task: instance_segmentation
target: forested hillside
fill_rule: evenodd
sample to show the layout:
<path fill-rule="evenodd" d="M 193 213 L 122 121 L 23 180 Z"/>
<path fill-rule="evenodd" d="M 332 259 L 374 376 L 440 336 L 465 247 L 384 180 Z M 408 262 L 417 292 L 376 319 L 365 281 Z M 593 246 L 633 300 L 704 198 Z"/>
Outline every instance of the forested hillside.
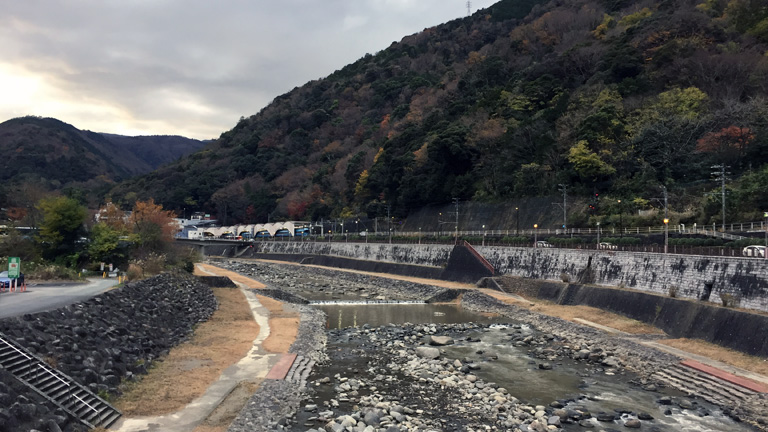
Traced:
<path fill-rule="evenodd" d="M 206 145 L 202 141 L 173 136 L 126 137 L 79 130 L 73 126 L 56 119 L 27 116 L 6 121 L 0 124 L 0 151 L 2 158 L 0 165 L 0 206 L 4 208 L 17 208 L 29 210 L 44 195 L 53 191 L 63 191 L 89 204 L 97 205 L 99 200 L 115 183 L 134 176 L 147 173 L 184 155 L 199 149 Z"/>
<path fill-rule="evenodd" d="M 398 217 L 427 204 L 450 202 L 452 198 L 490 202 L 558 194 L 558 185 L 566 185 L 572 197 L 600 197 L 592 213 L 609 213 L 616 196 L 638 209 L 652 207 L 662 185 L 670 191 L 672 208 L 708 223 L 719 219 L 718 195 L 704 195 L 719 186 L 712 178 L 713 165 L 725 164 L 729 179 L 729 217 L 755 218 L 768 208 L 768 12 L 764 0 L 627 1 L 617 0 L 571 0 L 567 1 L 503 0 L 490 8 L 410 36 L 373 55 L 368 55 L 328 76 L 281 95 L 256 115 L 244 118 L 207 148 L 163 169 L 116 187 L 111 193 L 113 201 L 129 204 L 131 200 L 153 197 L 168 208 L 205 209 L 228 221 L 265 221 L 268 217 L 310 220 L 330 217 L 383 216 L 388 206 Z"/>

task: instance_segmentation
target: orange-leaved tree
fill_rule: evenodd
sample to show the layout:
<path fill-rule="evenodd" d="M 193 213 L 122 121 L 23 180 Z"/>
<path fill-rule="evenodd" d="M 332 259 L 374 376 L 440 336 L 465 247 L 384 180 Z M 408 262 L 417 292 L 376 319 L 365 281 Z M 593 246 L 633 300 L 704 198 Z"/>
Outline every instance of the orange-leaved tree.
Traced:
<path fill-rule="evenodd" d="M 730 126 L 715 132 L 709 132 L 697 141 L 697 151 L 705 153 L 710 153 L 715 155 L 719 162 L 723 162 L 731 164 L 740 165 L 750 145 L 756 136 L 749 128 L 736 126 Z"/>
<path fill-rule="evenodd" d="M 161 205 L 155 204 L 154 199 L 150 199 L 147 201 L 137 201 L 134 206 L 130 219 L 130 225 L 134 234 L 137 236 L 137 252 L 141 257 L 153 252 L 162 253 L 167 251 L 173 240 L 173 236 L 177 230 L 177 226 L 173 220 L 175 214 L 171 211 L 164 210 Z"/>

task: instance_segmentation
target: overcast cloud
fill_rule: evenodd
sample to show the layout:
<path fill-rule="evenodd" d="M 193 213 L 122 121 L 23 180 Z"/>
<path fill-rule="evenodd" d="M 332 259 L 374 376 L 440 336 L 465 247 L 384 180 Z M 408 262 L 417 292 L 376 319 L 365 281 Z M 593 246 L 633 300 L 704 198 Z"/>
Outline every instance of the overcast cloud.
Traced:
<path fill-rule="evenodd" d="M 277 96 L 314 79 L 322 78 L 367 54 L 382 50 L 394 42 L 426 28 L 467 15 L 467 0 L 121 0 L 0 0 L 0 122 L 25 115 L 52 116 L 82 129 L 129 135 L 178 135 L 202 139 L 214 138 L 233 127 L 240 117 L 255 114 Z M 472 0 L 472 12 L 490 6 L 496 0 Z"/>

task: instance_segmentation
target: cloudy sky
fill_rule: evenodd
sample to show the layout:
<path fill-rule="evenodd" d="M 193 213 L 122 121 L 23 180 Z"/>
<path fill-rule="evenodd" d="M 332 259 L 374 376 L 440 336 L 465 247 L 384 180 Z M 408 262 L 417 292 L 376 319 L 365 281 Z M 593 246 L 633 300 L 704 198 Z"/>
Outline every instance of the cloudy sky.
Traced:
<path fill-rule="evenodd" d="M 240 117 L 254 114 L 277 96 L 314 79 L 322 78 L 367 54 L 379 51 L 405 36 L 467 14 L 467 0 L 48 0 L 0 0 L 0 122 L 25 115 L 54 117 L 81 129 L 129 135 L 179 135 L 202 139 L 214 138 L 233 127 Z M 490 6 L 496 0 L 471 0 L 471 12 Z"/>

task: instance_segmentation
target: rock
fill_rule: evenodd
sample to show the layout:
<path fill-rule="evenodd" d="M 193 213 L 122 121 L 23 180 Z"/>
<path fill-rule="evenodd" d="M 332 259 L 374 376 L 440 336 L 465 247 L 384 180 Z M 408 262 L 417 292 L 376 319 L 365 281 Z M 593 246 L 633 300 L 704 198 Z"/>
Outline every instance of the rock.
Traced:
<path fill-rule="evenodd" d="M 654 418 L 651 414 L 644 412 L 640 412 L 638 415 L 638 419 L 643 420 L 653 420 Z"/>
<path fill-rule="evenodd" d="M 550 416 L 547 420 L 548 427 L 549 426 L 553 426 L 560 427 L 561 425 L 561 420 L 559 416 Z"/>
<path fill-rule="evenodd" d="M 538 364 L 538 368 L 542 370 L 549 370 L 553 369 L 552 363 L 544 362 Z"/>
<path fill-rule="evenodd" d="M 423 358 L 432 359 L 436 359 L 440 357 L 440 353 L 439 349 L 430 347 L 417 347 L 415 351 L 417 355 Z"/>
<path fill-rule="evenodd" d="M 657 400 L 657 404 L 658 403 L 662 405 L 670 405 L 672 404 L 672 400 L 671 397 L 665 396 Z"/>
<path fill-rule="evenodd" d="M 619 368 L 621 365 L 619 361 L 616 357 L 606 357 L 601 363 L 601 365 L 610 368 Z"/>
<path fill-rule="evenodd" d="M 639 428 L 641 427 L 641 423 L 640 420 L 636 419 L 628 419 L 624 424 L 625 427 L 630 428 Z"/>
<path fill-rule="evenodd" d="M 431 335 L 433 336 L 429 336 L 428 341 L 430 345 L 439 346 L 443 346 L 450 345 L 454 344 L 454 339 L 448 336 L 437 336 Z"/>
<path fill-rule="evenodd" d="M 318 407 L 316 404 L 309 404 L 305 406 L 304 409 L 307 412 L 313 412 L 317 411 Z"/>
<path fill-rule="evenodd" d="M 678 406 L 682 409 L 694 409 L 694 403 L 689 400 L 685 399 L 681 399 L 678 403 Z"/>
<path fill-rule="evenodd" d="M 615 420 L 615 415 L 612 413 L 601 412 L 596 415 L 596 419 L 601 422 L 614 422 Z"/>

